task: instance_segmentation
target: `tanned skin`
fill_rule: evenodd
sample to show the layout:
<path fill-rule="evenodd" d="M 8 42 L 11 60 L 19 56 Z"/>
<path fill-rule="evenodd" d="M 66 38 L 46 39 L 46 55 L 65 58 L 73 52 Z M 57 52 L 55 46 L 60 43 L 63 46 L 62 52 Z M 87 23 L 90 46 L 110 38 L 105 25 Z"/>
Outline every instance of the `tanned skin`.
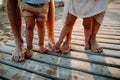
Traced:
<path fill-rule="evenodd" d="M 25 57 L 30 58 L 32 57 L 32 52 L 31 50 L 27 50 L 27 55 L 24 49 L 23 41 L 21 32 L 22 28 L 22 23 L 21 12 L 20 8 L 18 4 L 18 1 L 16 0 L 7 0 L 7 8 L 8 16 L 12 30 L 14 35 L 15 41 L 16 46 L 15 51 L 12 55 L 12 59 L 17 62 L 21 62 L 25 60 Z M 50 0 L 50 9 L 48 13 L 48 20 L 46 21 L 47 25 L 48 33 L 49 44 L 52 48 L 54 44 L 54 0 Z M 32 33 L 30 37 L 32 38 L 33 37 Z M 41 25 L 43 25 L 43 23 L 38 23 Z M 41 44 L 41 42 L 44 42 L 42 41 L 38 43 Z M 26 30 L 26 35 L 28 34 Z M 43 26 L 42 29 L 44 30 Z M 30 48 L 33 46 L 29 45 L 32 46 L 28 48 Z M 32 24 L 33 26 L 34 24 L 34 23 Z M 42 32 L 43 34 L 45 33 L 43 32 Z M 30 25 L 30 24 L 26 24 L 29 25 Z M 29 38 L 28 35 L 27 37 Z M 30 19 L 32 19 L 31 17 Z M 29 28 L 28 26 L 27 28 Z M 44 40 L 44 37 L 43 38 Z M 31 54 L 28 54 L 29 53 Z"/>
<path fill-rule="evenodd" d="M 94 15 L 93 17 L 85 18 L 83 20 L 84 31 L 85 37 L 85 50 L 89 50 L 90 49 L 94 52 L 102 52 L 103 50 L 103 49 L 99 47 L 96 41 L 96 35 L 100 27 L 100 24 L 95 20 Z M 68 13 L 65 23 L 60 35 L 59 39 L 56 44 L 55 43 L 54 50 L 57 52 L 62 51 L 63 54 L 66 53 L 70 52 L 71 36 L 73 27 L 75 22 L 77 18 L 77 17 L 69 13 Z M 64 43 L 63 40 L 65 37 L 65 41 Z M 63 42 L 63 45 L 61 45 L 62 43 Z"/>

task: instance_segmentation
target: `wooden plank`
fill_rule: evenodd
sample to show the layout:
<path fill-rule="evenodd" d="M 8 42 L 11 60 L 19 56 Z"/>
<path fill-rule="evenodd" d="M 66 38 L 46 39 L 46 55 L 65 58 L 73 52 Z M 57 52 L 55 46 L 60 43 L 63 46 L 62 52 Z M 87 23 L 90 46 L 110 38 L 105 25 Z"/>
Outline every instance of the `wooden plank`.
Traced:
<path fill-rule="evenodd" d="M 71 51 L 75 53 L 75 51 Z M 49 54 L 46 54 L 46 55 L 49 55 Z M 59 57 L 60 55 L 57 56 Z M 67 55 L 65 55 L 66 57 Z M 50 54 L 53 55 L 53 54 Z M 4 51 L 5 52 L 5 51 Z M 83 54 L 83 53 L 82 53 Z M 91 54 L 92 55 L 92 54 Z M 99 55 L 98 55 L 99 56 Z M 52 56 L 51 57 L 52 57 Z M 107 57 L 107 56 L 106 57 Z"/>
<path fill-rule="evenodd" d="M 118 16 L 117 14 L 119 13 L 118 8 L 115 7 L 119 5 L 113 4 L 112 5 L 117 5 L 113 7 L 111 7 L 111 8 L 105 17 L 103 24 L 100 29 L 97 35 L 97 37 L 99 44 L 105 48 L 103 53 L 102 54 L 98 53 L 94 53 L 90 51 L 85 51 L 84 48 L 84 30 L 81 24 L 77 22 L 81 22 L 81 20 L 77 20 L 73 31 L 72 38 L 72 52 L 71 50 L 70 54 L 64 55 L 56 54 L 53 52 L 49 52 L 49 54 L 42 54 L 38 53 L 38 41 L 37 32 L 35 29 L 35 36 L 33 44 L 34 46 L 34 50 L 33 48 L 34 54 L 32 58 L 33 59 L 27 59 L 25 63 L 16 63 L 12 61 L 11 60 L 11 53 L 14 51 L 15 45 L 13 40 L 4 45 L 0 45 L 0 62 L 2 61 L 4 63 L 0 63 L 0 73 L 4 77 L 16 80 L 16 78 L 18 78 L 22 80 L 27 80 L 32 79 L 36 80 L 40 79 L 47 79 L 43 77 L 44 75 L 41 76 L 40 73 L 44 74 L 48 74 L 49 76 L 53 76 L 61 78 L 65 80 L 110 80 L 120 80 L 120 72 L 119 68 L 120 64 L 120 39 L 120 26 Z M 55 24 L 55 39 L 58 40 L 62 27 L 62 20 L 58 20 Z M 48 42 L 47 36 L 47 33 L 46 31 L 45 43 L 46 47 Z M 25 41 L 25 37 L 23 36 L 25 42 L 27 41 Z M 20 74 L 22 73 L 26 74 L 24 75 Z M 108 23 L 107 20 L 110 20 Z M 7 72 L 7 74 L 3 73 L 6 72 Z M 25 48 L 26 47 L 26 43 L 25 44 Z M 118 1 L 120 0 L 115 0 Z M 95 62 L 96 60 L 96 64 Z M 2 64 L 2 68 L 1 66 Z"/>
<path fill-rule="evenodd" d="M 11 55 L 3 54 L 5 55 L 4 59 L 2 58 L 0 60 L 0 62 L 4 62 L 4 64 L 8 64 L 13 67 L 24 70 L 30 72 L 31 72 L 38 75 L 46 77 L 53 79 L 57 79 L 58 78 L 53 76 L 56 76 L 56 70 L 54 66 L 53 68 L 53 66 L 42 63 L 40 63 L 35 61 L 29 60 L 24 61 L 26 62 L 21 63 L 17 63 L 11 60 L 11 56 L 10 58 Z M 0 56 L 2 57 L 3 57 L 4 56 Z"/>
<path fill-rule="evenodd" d="M 9 66 L 5 65 L 0 63 L 0 75 L 5 77 L 9 79 L 10 80 L 32 80 L 30 79 L 36 80 L 40 79 L 41 80 L 50 80 L 50 79 L 37 75 L 26 71 L 22 70 Z"/>
<path fill-rule="evenodd" d="M 97 38 L 110 39 L 120 40 L 120 36 L 119 38 L 120 34 L 118 33 L 113 34 L 115 35 L 108 34 L 110 35 L 106 34 L 107 35 L 103 34 L 97 34 Z M 72 35 L 76 36 L 77 37 L 83 36 L 82 37 L 84 36 L 83 32 L 75 32 L 74 34 L 74 31 Z M 59 35 L 60 31 L 56 32 L 56 33 L 59 37 L 60 33 Z"/>
<path fill-rule="evenodd" d="M 74 51 L 73 50 L 73 52 L 74 52 Z M 119 53 L 119 52 L 118 51 L 118 53 Z M 98 55 L 99 57 L 99 54 Z M 106 57 L 107 57 L 107 56 L 106 55 Z"/>
<path fill-rule="evenodd" d="M 40 63 L 38 64 L 38 62 L 37 63 L 35 61 L 28 60 L 25 62 L 24 68 L 25 68 L 25 66 L 27 66 L 28 65 L 30 68 L 34 68 L 35 65 L 39 68 L 37 69 L 38 71 L 42 71 L 42 73 L 51 74 L 55 76 L 55 74 L 52 74 L 52 73 L 56 73 L 56 71 L 52 69 L 55 69 L 55 67 L 54 66 L 50 66 L 51 65 L 43 64 L 43 63 L 40 64 Z M 35 58 L 35 59 L 46 60 L 46 61 L 49 61 L 55 63 L 57 62 L 57 57 L 51 56 L 51 55 L 43 55 L 43 54 L 39 54 L 34 52 L 34 55 L 33 58 Z M 8 54 L 11 54 L 13 51 L 14 50 L 14 47 L 10 47 L 10 46 L 0 46 L 0 51 L 2 51 L 2 52 L 6 52 L 7 54 L 6 54 L 6 58 L 8 56 Z M 17 64 L 13 62 L 12 64 Z M 23 67 L 23 65 L 18 65 Z M 11 58 L 10 55 L 9 55 L 9 58 Z M 8 49 L 6 50 L 6 49 Z M 41 65 L 39 66 L 39 65 Z M 2 58 L 1 59 L 2 59 Z M 10 62 L 11 63 L 11 62 Z M 30 65 L 29 65 L 30 64 Z M 37 65 L 36 64 L 37 64 Z M 39 70 L 38 69 L 39 69 Z"/>
<path fill-rule="evenodd" d="M 112 39 L 113 38 L 120 39 L 120 36 L 119 38 L 120 34 L 119 35 L 120 32 L 116 32 L 108 33 L 110 32 L 106 32 L 104 33 L 98 33 L 97 36 L 99 38 L 105 38 Z M 73 30 L 72 35 L 77 36 L 84 36 L 84 35 L 83 31 L 76 31 L 78 32 L 74 31 Z M 60 35 L 61 30 L 58 30 L 54 32 L 57 34 Z M 47 34 L 47 33 L 46 32 L 46 34 Z"/>
<path fill-rule="evenodd" d="M 77 52 L 77 54 L 81 56 L 81 54 L 78 54 Z M 82 62 L 80 61 L 79 61 L 80 63 Z M 75 52 L 74 53 L 75 55 Z M 82 55 L 82 57 L 83 57 L 83 56 Z M 62 60 L 63 60 L 63 59 L 62 58 Z M 75 61 L 74 60 L 74 62 L 75 62 Z M 87 69 L 88 69 L 88 68 L 87 67 Z"/>
<path fill-rule="evenodd" d="M 106 43 L 110 44 L 108 43 L 113 44 L 118 44 L 119 46 L 120 42 L 119 38 L 117 39 L 113 39 L 101 38 L 97 37 L 97 41 L 101 43 Z M 72 39 L 74 43 L 74 40 L 78 40 L 83 42 L 84 44 L 83 40 L 84 42 L 84 36 L 83 35 L 75 36 L 77 35 L 72 35 Z M 58 33 L 56 33 L 55 36 L 55 40 L 57 41 L 59 36 L 61 35 Z M 38 38 L 37 32 L 34 36 L 35 39 L 39 39 Z M 47 38 L 47 34 L 46 32 L 45 40 L 49 40 Z M 115 37 L 120 37 L 118 36 L 117 36 Z"/>
<path fill-rule="evenodd" d="M 99 45 L 106 49 L 107 49 L 120 50 L 120 47 L 118 43 L 118 45 L 114 44 L 104 43 L 99 43 Z M 72 40 L 72 45 L 71 46 L 75 45 L 79 47 L 80 45 L 80 47 L 83 46 L 84 46 L 84 42 L 82 41 L 76 40 Z M 36 35 L 33 37 L 37 38 L 33 40 L 34 45 L 35 44 L 38 44 L 38 36 Z M 47 44 L 48 42 L 46 39 L 45 43 Z M 56 40 L 57 40 L 57 39 L 56 38 Z"/>
<path fill-rule="evenodd" d="M 120 27 L 119 29 L 120 24 L 102 24 L 100 28 L 100 32 L 104 33 L 101 31 L 104 30 L 102 31 L 107 30 L 105 31 L 110 32 L 110 30 L 114 31 L 118 31 L 119 33 Z M 84 29 L 83 24 L 82 26 L 81 19 L 78 19 L 76 22 L 77 24 L 75 24 L 73 30 L 76 31 L 83 31 Z M 61 21 L 62 20 L 60 20 L 56 22 L 55 25 L 55 30 L 61 30 L 63 27 Z M 78 23 L 77 22 L 80 22 L 78 26 Z M 24 24 L 23 26 L 25 26 Z M 60 23 L 57 23 L 58 22 Z"/>
<path fill-rule="evenodd" d="M 116 58 L 120 58 L 119 54 L 120 52 L 120 51 L 117 51 L 108 49 L 104 49 L 104 52 L 102 54 L 96 53 L 94 53 L 90 51 L 85 51 L 83 46 L 79 46 L 73 45 L 71 46 L 73 51 L 76 51 L 80 53 L 82 53 L 86 54 L 84 53 L 88 54 L 97 55 L 104 56 L 104 55 L 108 56 L 112 56 Z M 8 45 L 12 45 L 11 46 L 15 47 L 14 42 L 15 41 L 10 41 L 6 44 Z M 35 43 L 34 46 L 35 51 L 38 47 Z"/>

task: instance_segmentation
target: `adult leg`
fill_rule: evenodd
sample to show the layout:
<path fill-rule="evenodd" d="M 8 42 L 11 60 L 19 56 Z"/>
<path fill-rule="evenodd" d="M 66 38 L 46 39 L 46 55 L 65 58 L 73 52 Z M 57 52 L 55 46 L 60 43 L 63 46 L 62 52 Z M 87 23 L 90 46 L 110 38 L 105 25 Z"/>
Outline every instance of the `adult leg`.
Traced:
<path fill-rule="evenodd" d="M 85 40 L 85 50 L 87 50 L 91 49 L 90 40 L 92 33 L 92 23 L 93 17 L 88 17 L 90 18 L 84 18 L 83 21 L 84 30 Z"/>
<path fill-rule="evenodd" d="M 77 18 L 78 17 L 76 17 L 73 15 L 69 13 L 68 13 L 64 26 L 62 30 L 58 41 L 55 45 L 56 46 L 54 46 L 56 50 L 59 50 L 62 42 L 63 42 L 63 40 L 65 37 L 66 36 L 70 33 L 71 36 L 71 33 L 70 32 L 72 31 L 73 27 L 74 24 Z"/>
<path fill-rule="evenodd" d="M 38 34 L 39 42 L 39 50 L 41 53 L 45 53 L 48 52 L 48 49 L 45 48 L 44 45 L 45 31 L 45 22 L 41 22 L 37 21 Z"/>
<path fill-rule="evenodd" d="M 16 47 L 15 52 L 13 54 L 12 59 L 15 61 L 24 61 L 25 60 L 24 55 L 24 50 L 23 41 L 21 33 L 21 24 L 22 20 L 21 19 L 21 15 L 20 8 L 19 8 L 17 0 L 14 0 L 10 1 L 12 0 L 7 0 L 7 9 L 8 15 L 12 30 L 14 35 Z"/>
<path fill-rule="evenodd" d="M 48 33 L 48 41 L 49 39 L 48 43 L 51 49 L 53 47 L 55 43 L 54 38 L 54 19 L 55 13 L 54 8 L 55 10 L 54 4 L 54 0 L 50 0 L 49 7 L 48 18 L 46 22 Z"/>
<path fill-rule="evenodd" d="M 33 54 L 32 50 L 33 48 L 32 42 L 33 42 L 34 33 L 35 19 L 35 18 L 31 16 L 27 16 L 26 18 L 25 16 L 26 29 L 26 36 L 27 48 L 25 54 L 26 59 L 27 58 L 31 58 Z"/>

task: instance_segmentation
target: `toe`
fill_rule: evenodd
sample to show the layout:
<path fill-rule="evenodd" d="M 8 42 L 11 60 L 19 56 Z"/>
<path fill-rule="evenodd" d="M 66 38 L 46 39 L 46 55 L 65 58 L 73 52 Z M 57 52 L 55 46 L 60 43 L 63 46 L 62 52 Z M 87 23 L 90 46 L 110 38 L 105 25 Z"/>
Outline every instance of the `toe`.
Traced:
<path fill-rule="evenodd" d="M 68 54 L 70 52 L 66 51 L 62 51 L 62 54 Z"/>
<path fill-rule="evenodd" d="M 62 51 L 58 48 L 59 49 L 55 48 L 52 50 L 55 52 L 60 52 Z"/>
<path fill-rule="evenodd" d="M 14 56 L 13 55 L 12 60 L 16 62 L 21 62 L 25 61 L 25 60 L 24 56 Z"/>
<path fill-rule="evenodd" d="M 94 49 L 92 50 L 94 53 L 98 53 L 100 51 L 98 49 Z"/>
<path fill-rule="evenodd" d="M 53 48 L 55 44 L 56 43 L 48 43 L 48 46 L 51 48 Z"/>
<path fill-rule="evenodd" d="M 17 62 L 21 62 L 25 61 L 25 60 L 24 56 L 19 56 L 17 60 Z"/>
<path fill-rule="evenodd" d="M 15 56 L 14 59 L 17 63 L 19 60 L 19 56 Z"/>
<path fill-rule="evenodd" d="M 47 53 L 48 51 L 48 49 L 46 49 L 38 51 L 43 54 Z"/>
<path fill-rule="evenodd" d="M 68 54 L 70 51 L 70 49 L 66 50 L 62 50 L 62 54 Z"/>
<path fill-rule="evenodd" d="M 16 56 L 12 56 L 12 60 L 18 62 L 18 57 Z"/>
<path fill-rule="evenodd" d="M 33 53 L 33 51 L 31 50 L 26 50 L 25 53 L 25 58 L 30 59 L 32 57 Z"/>
<path fill-rule="evenodd" d="M 48 49 L 46 49 L 42 52 L 45 53 L 49 52 L 48 51 Z"/>
<path fill-rule="evenodd" d="M 103 52 L 103 48 L 99 48 L 98 51 L 99 53 Z"/>

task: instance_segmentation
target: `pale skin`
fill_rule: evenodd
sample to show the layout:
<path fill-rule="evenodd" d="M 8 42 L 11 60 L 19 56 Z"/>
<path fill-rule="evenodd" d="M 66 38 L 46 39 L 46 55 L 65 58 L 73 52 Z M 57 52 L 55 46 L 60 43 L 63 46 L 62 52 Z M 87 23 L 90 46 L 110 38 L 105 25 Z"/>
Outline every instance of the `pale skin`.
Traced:
<path fill-rule="evenodd" d="M 93 17 L 85 18 L 83 20 L 83 24 L 85 31 L 84 29 L 85 39 L 85 50 L 89 50 L 90 49 L 94 52 L 101 52 L 104 50 L 98 46 L 96 39 L 96 35 L 100 27 L 100 24 L 94 19 L 94 15 Z M 75 22 L 77 18 L 77 17 L 69 13 L 68 13 L 65 23 L 60 35 L 59 39 L 55 45 L 54 48 L 54 50 L 58 52 L 61 51 L 62 51 L 63 55 L 64 53 L 68 53 L 70 52 L 71 36 L 73 27 Z M 65 37 L 65 41 L 64 43 L 63 40 Z M 63 44 L 61 47 L 62 41 L 63 43 Z"/>
<path fill-rule="evenodd" d="M 23 41 L 21 33 L 23 32 L 21 32 L 22 26 L 21 11 L 19 7 L 18 2 L 17 0 L 7 0 L 7 8 L 8 16 L 12 30 L 14 35 L 15 41 L 16 46 L 15 51 L 12 55 L 12 59 L 15 61 L 20 62 L 25 61 L 25 58 L 31 58 L 32 56 L 32 49 L 31 51 L 32 46 L 30 45 L 29 44 L 27 48 L 29 49 L 25 50 L 27 51 L 27 55 L 26 53 L 24 49 Z M 50 6 L 48 14 L 48 20 L 46 21 L 48 33 L 49 44 L 52 48 L 54 44 L 54 0 L 50 0 Z M 30 33 L 30 37 L 27 36 L 27 38 L 25 39 L 33 38 L 33 34 L 31 34 Z M 43 51 L 43 53 L 45 49 L 45 51 L 47 50 L 42 47 L 40 47 L 40 51 Z M 39 42 L 39 46 L 40 44 L 43 45 L 42 41 L 43 42 L 45 40 L 41 41 L 43 40 L 40 41 Z M 38 28 L 39 30 L 39 24 L 42 25 L 45 23 L 40 23 L 38 24 Z M 44 31 L 42 32 L 37 32 L 39 33 L 44 35 Z M 27 32 L 28 32 L 30 31 L 26 31 L 26 34 L 26 35 L 29 35 Z M 43 29 L 44 30 L 44 29 L 45 28 L 40 26 L 42 30 Z M 30 40 L 30 42 L 28 41 L 27 43 L 30 43 L 32 40 Z M 33 24 L 34 26 L 34 20 L 33 22 L 32 26 Z M 26 25 L 31 25 L 27 23 Z M 32 31 L 30 32 L 32 33 L 34 32 Z M 29 18 L 32 19 L 33 21 L 33 18 Z M 43 36 L 43 39 L 45 38 Z M 31 27 L 34 28 L 33 26 Z M 28 28 L 30 27 L 25 27 Z"/>

